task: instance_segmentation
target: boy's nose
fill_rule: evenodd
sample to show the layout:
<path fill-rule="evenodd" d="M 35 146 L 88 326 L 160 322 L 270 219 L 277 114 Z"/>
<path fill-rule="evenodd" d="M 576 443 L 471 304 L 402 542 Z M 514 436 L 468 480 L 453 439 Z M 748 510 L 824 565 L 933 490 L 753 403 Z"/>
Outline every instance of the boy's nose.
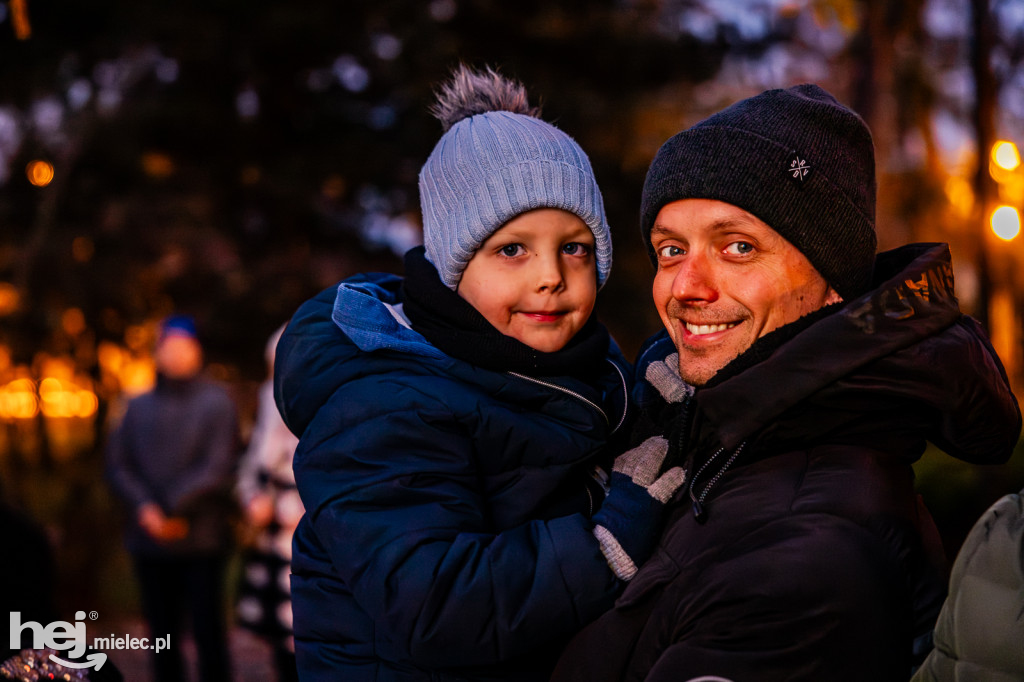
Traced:
<path fill-rule="evenodd" d="M 535 267 L 538 286 L 538 290 L 552 292 L 560 290 L 564 285 L 564 279 L 560 262 L 558 258 L 554 258 L 542 255 L 538 255 L 535 260 Z"/>

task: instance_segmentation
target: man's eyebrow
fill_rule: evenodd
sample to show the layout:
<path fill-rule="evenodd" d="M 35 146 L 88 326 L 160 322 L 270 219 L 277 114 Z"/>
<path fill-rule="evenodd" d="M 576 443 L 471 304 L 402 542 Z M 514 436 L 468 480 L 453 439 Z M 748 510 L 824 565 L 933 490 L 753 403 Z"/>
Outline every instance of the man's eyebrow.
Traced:
<path fill-rule="evenodd" d="M 671 229 L 664 226 L 656 223 L 652 228 L 650 232 L 651 237 L 658 235 L 670 235 L 674 233 Z"/>
<path fill-rule="evenodd" d="M 706 227 L 707 230 L 717 233 L 724 232 L 739 228 L 749 228 L 757 224 L 747 216 L 736 216 L 719 219 L 710 223 Z M 651 236 L 671 236 L 675 234 L 675 230 L 662 224 L 655 223 L 650 232 Z"/>

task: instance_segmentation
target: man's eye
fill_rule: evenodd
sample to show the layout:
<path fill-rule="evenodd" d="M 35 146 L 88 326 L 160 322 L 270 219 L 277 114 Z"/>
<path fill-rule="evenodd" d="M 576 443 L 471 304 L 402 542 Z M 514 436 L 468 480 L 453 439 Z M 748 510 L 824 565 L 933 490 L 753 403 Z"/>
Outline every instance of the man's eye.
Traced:
<path fill-rule="evenodd" d="M 740 241 L 729 244 L 726 249 L 727 252 L 736 255 L 745 255 L 754 252 L 754 246 L 747 242 Z"/>
<path fill-rule="evenodd" d="M 683 254 L 683 250 L 679 247 L 674 245 L 667 245 L 658 249 L 657 254 L 659 257 L 668 258 L 672 258 Z"/>
<path fill-rule="evenodd" d="M 564 245 L 562 248 L 563 252 L 568 255 L 576 255 L 581 256 L 586 255 L 590 252 L 590 248 L 588 245 L 581 243 L 573 242 Z"/>
<path fill-rule="evenodd" d="M 523 247 L 519 244 L 510 244 L 504 246 L 500 248 L 499 253 L 504 256 L 510 257 L 514 257 L 520 254 Z"/>

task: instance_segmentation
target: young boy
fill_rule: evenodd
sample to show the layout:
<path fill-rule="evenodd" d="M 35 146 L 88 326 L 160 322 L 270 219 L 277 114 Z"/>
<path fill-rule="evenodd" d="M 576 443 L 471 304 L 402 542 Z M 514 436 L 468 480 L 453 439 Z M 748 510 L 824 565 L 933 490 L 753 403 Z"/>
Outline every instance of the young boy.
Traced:
<path fill-rule="evenodd" d="M 278 407 L 289 426 L 301 439 L 293 465 L 306 512 L 294 538 L 292 588 L 297 661 L 302 680 L 545 680 L 567 637 L 611 605 L 619 587 L 653 547 L 665 502 L 683 481 L 677 468 L 657 478 L 666 448 L 657 438 L 616 459 L 608 498 L 592 474 L 627 421 L 627 364 L 593 313 L 596 294 L 611 269 L 611 240 L 599 190 L 586 154 L 563 132 L 536 117 L 521 86 L 495 74 L 461 68 L 441 91 L 434 111 L 447 129 L 419 174 L 425 245 L 407 253 L 405 278 L 381 274 L 357 275 L 303 305 L 293 318 L 278 347 L 275 382 Z"/>

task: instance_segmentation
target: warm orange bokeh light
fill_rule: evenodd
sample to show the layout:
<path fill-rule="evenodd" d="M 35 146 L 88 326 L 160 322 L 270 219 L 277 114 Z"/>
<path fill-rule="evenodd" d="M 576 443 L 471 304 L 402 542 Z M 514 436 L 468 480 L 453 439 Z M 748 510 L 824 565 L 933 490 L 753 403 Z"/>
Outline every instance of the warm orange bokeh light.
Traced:
<path fill-rule="evenodd" d="M 994 164 L 1000 168 L 1009 171 L 1013 171 L 1020 165 L 1021 161 L 1018 149 L 1014 143 L 1007 141 L 999 141 L 993 147 L 991 153 L 991 157 Z"/>
<path fill-rule="evenodd" d="M 175 164 L 171 157 L 165 154 L 158 152 L 149 152 L 144 154 L 141 159 L 141 163 L 144 173 L 151 177 L 159 179 L 167 178 L 173 174 L 175 170 Z"/>
<path fill-rule="evenodd" d="M 18 310 L 20 303 L 20 295 L 18 290 L 13 284 L 5 282 L 0 282 L 0 316 L 12 314 Z"/>
<path fill-rule="evenodd" d="M 20 378 L 12 381 L 0 388 L 0 418 L 7 419 L 33 419 L 39 412 L 39 402 L 37 397 L 35 383 L 29 378 Z"/>
<path fill-rule="evenodd" d="M 69 308 L 62 313 L 61 320 L 61 325 L 64 332 L 70 336 L 74 337 L 80 335 L 86 328 L 86 322 L 84 314 L 79 308 Z"/>
<path fill-rule="evenodd" d="M 88 418 L 95 414 L 98 408 L 98 398 L 91 390 L 84 389 L 72 384 L 68 384 L 50 376 L 42 380 L 39 385 L 40 407 L 44 416 L 51 418 L 67 418 L 71 417 Z"/>
<path fill-rule="evenodd" d="M 132 352 L 110 341 L 102 341 L 97 350 L 97 356 L 104 379 L 104 385 L 113 390 L 123 393 L 129 397 L 141 394 L 154 386 L 156 379 L 156 370 L 153 358 L 147 355 L 139 357 L 135 356 Z"/>
<path fill-rule="evenodd" d="M 961 217 L 969 217 L 974 207 L 974 193 L 970 183 L 960 177 L 952 176 L 946 181 L 945 188 L 946 194 L 950 202 Z"/>
<path fill-rule="evenodd" d="M 994 233 L 1001 239 L 1009 241 L 1017 237 L 1020 231 L 1021 223 L 1020 213 L 1014 208 L 1010 206 L 1001 206 L 993 212 L 991 219 L 991 226 Z"/>
<path fill-rule="evenodd" d="M 30 183 L 35 186 L 42 187 L 49 185 L 54 177 L 54 168 L 50 163 L 40 160 L 36 160 L 29 163 L 26 168 L 26 174 Z"/>

